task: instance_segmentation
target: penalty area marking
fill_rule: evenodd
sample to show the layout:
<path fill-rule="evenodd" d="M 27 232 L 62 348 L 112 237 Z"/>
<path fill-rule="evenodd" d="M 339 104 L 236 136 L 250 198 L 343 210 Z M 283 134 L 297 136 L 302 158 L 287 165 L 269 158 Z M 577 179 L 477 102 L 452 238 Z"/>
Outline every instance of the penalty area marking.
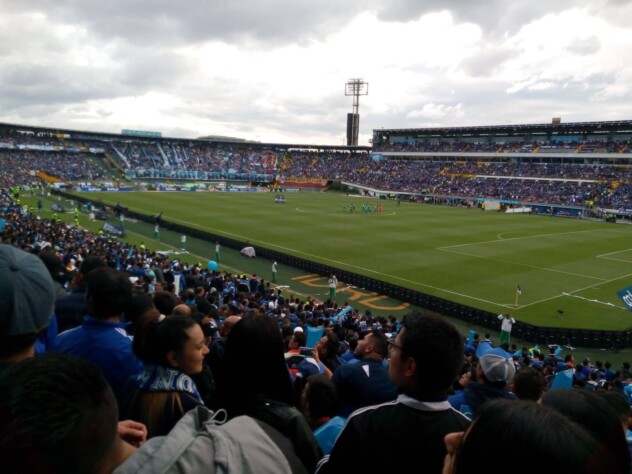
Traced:
<path fill-rule="evenodd" d="M 619 262 L 626 263 L 631 263 L 632 261 L 632 260 L 617 258 L 609 257 L 613 255 L 630 252 L 632 251 L 632 249 L 623 249 L 625 250 L 621 250 L 613 252 L 597 255 L 596 258 L 600 258 Z"/>

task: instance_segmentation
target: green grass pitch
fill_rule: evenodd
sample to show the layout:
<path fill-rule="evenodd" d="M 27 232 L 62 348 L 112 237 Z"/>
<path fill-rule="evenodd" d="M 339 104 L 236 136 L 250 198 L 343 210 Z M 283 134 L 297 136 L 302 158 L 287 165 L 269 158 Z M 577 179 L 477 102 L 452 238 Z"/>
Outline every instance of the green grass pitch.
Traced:
<path fill-rule="evenodd" d="M 378 204 L 378 200 L 328 193 L 286 193 L 287 203 L 278 205 L 271 193 L 225 193 L 147 192 L 143 193 L 89 193 L 91 199 L 122 205 L 152 215 L 162 212 L 164 219 L 244 241 L 256 247 L 266 247 L 493 312 L 509 312 L 525 323 L 547 326 L 616 330 L 632 327 L 632 315 L 615 292 L 632 284 L 632 226 L 584 220 L 494 212 L 434 205 L 380 201 L 383 207 L 381 215 L 362 213 L 362 203 Z M 344 211 L 343 206 L 355 202 L 355 212 Z M 516 303 L 516 290 L 519 284 L 522 292 Z"/>

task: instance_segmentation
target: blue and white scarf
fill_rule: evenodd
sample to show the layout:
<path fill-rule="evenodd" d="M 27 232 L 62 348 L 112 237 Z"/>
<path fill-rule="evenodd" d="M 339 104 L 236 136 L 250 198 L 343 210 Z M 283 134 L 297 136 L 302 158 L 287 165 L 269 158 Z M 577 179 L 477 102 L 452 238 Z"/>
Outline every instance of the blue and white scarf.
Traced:
<path fill-rule="evenodd" d="M 151 392 L 183 392 L 188 393 L 198 400 L 200 404 L 204 405 L 194 381 L 187 375 L 177 370 L 161 366 L 146 364 L 141 372 L 136 379 L 138 386 L 143 390 Z"/>

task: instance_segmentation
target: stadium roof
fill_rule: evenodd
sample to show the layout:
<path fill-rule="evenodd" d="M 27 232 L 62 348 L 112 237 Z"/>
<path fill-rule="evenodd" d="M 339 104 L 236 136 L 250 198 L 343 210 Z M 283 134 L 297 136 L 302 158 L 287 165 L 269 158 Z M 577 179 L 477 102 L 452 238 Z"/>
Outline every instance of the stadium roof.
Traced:
<path fill-rule="evenodd" d="M 412 135 L 425 136 L 434 135 L 438 136 L 493 135 L 552 134 L 558 134 L 613 133 L 632 132 L 632 119 L 623 121 L 585 122 L 565 123 L 525 124 L 513 124 L 486 126 L 433 127 L 427 128 L 376 129 L 373 131 L 374 135 Z"/>

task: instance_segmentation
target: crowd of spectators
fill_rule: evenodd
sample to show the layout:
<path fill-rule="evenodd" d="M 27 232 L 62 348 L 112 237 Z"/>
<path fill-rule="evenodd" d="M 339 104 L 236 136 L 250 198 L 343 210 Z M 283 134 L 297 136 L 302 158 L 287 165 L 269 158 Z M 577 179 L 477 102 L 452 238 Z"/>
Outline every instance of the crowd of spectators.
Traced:
<path fill-rule="evenodd" d="M 33 173 L 43 172 L 52 177 L 62 181 L 70 181 L 85 180 L 89 181 L 102 179 L 104 175 L 104 169 L 79 153 L 70 153 L 41 151 L 5 150 L 0 148 L 0 165 L 5 172 L 4 176 L 11 179 L 15 182 L 24 183 L 33 181 Z"/>
<path fill-rule="evenodd" d="M 505 140 L 496 142 L 488 141 L 483 142 L 454 139 L 452 140 L 427 140 L 409 141 L 397 143 L 383 143 L 374 145 L 373 150 L 377 152 L 404 152 L 427 153 L 534 153 L 540 152 L 545 153 L 622 153 L 628 150 L 628 139 L 622 140 L 612 139 L 607 141 L 595 140 L 577 140 L 565 141 L 555 140 L 543 141 Z"/>
<path fill-rule="evenodd" d="M 308 179 L 342 181 L 384 192 L 397 192 L 479 199 L 483 198 L 521 202 L 584 206 L 589 202 L 600 207 L 612 209 L 632 209 L 632 165 L 594 160 L 589 163 L 571 163 L 562 159 L 537 160 L 538 152 L 555 150 L 583 157 L 590 153 L 610 153 L 616 156 L 627 150 L 627 141 L 541 142 L 515 142 L 482 144 L 460 141 L 426 142 L 375 147 L 373 151 L 385 151 L 474 153 L 491 151 L 495 153 L 528 152 L 536 158 L 517 158 L 496 156 L 492 158 L 456 157 L 406 157 L 390 156 L 380 160 L 373 160 L 367 151 L 282 149 L 241 144 L 219 144 L 199 141 L 114 139 L 98 142 L 93 139 L 80 142 L 85 146 L 100 146 L 125 171 L 129 178 L 152 179 L 230 180 L 253 181 L 268 183 Z M 77 152 L 77 144 L 66 142 L 56 134 L 9 133 L 5 129 L 0 136 L 0 163 L 6 171 L 5 176 L 17 177 L 17 182 L 26 182 L 39 170 L 61 181 L 98 181 L 104 177 L 104 168 L 97 165 L 95 157 Z"/>
<path fill-rule="evenodd" d="M 193 413 L 225 413 L 230 425 L 243 417 L 255 421 L 274 441 L 289 466 L 287 472 L 339 472 L 354 469 L 378 473 L 390 468 L 404 473 L 421 462 L 432 472 L 467 472 L 480 468 L 473 445 L 518 443 L 547 459 L 574 455 L 579 472 L 630 472 L 629 429 L 632 377 L 628 362 L 616 370 L 607 362 L 575 361 L 572 352 L 562 357 L 561 348 L 520 347 L 508 341 L 497 347 L 488 336 L 463 335 L 441 316 L 412 312 L 400 320 L 360 312 L 347 303 L 291 295 L 257 275 L 213 270 L 61 222 L 53 222 L 24 213 L 7 190 L 0 193 L 0 218 L 6 219 L 0 249 L 0 455 L 7 467 L 22 466 L 14 471 L 91 472 L 93 463 L 128 472 L 160 441 L 181 429 Z M 522 423 L 534 432 L 526 438 L 507 430 L 505 423 Z M 563 443 L 555 438 L 542 423 L 572 430 Z M 396 438 L 401 449 L 395 458 L 385 442 Z M 61 439 L 42 432 L 46 426 L 54 426 Z M 584 449 L 601 455 L 597 466 Z M 244 451 L 244 457 L 256 459 L 255 451 Z M 546 440 L 557 443 L 553 454 Z M 92 447 L 94 456 L 83 456 Z"/>

